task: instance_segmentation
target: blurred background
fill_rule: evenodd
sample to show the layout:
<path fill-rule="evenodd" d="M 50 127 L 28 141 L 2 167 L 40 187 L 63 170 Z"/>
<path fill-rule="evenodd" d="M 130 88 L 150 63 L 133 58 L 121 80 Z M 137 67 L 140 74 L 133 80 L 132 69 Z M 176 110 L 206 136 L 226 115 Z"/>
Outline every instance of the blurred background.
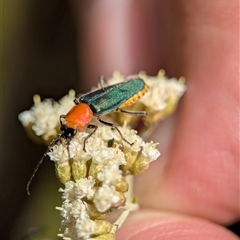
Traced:
<path fill-rule="evenodd" d="M 55 210 L 55 206 L 60 206 L 60 196 L 58 192 L 59 184 L 54 173 L 54 165 L 48 159 L 44 162 L 32 184 L 30 197 L 26 193 L 26 184 L 35 166 L 46 148 L 45 146 L 38 146 L 28 139 L 18 119 L 18 114 L 32 106 L 32 96 L 37 93 L 43 98 L 50 97 L 57 100 L 68 93 L 68 89 L 80 90 L 79 81 L 82 72 L 77 66 L 76 28 L 69 2 L 56 0 L 48 1 L 37 0 L 13 1 L 2 1 L 2 57 L 1 110 L 1 206 L 1 239 L 42 239 L 46 236 L 50 239 L 56 239 L 60 222 L 59 212 Z"/>
<path fill-rule="evenodd" d="M 97 82 L 97 77 L 101 74 L 109 76 L 114 69 L 110 66 L 111 71 L 101 70 L 101 64 L 96 64 L 93 59 L 86 59 L 78 55 L 87 56 L 86 51 L 94 50 L 94 44 L 98 44 L 98 38 L 91 48 L 85 49 L 84 31 L 89 20 L 87 8 L 91 7 L 90 1 L 81 1 L 82 11 L 76 11 L 74 1 L 44 0 L 24 0 L 20 1 L 6 0 L 2 2 L 2 53 L 1 106 L 1 214 L 0 235 L 3 240 L 12 240 L 19 239 L 23 240 L 56 239 L 60 222 L 59 212 L 54 208 L 62 203 L 58 191 L 60 186 L 54 174 L 54 164 L 46 159 L 39 170 L 30 187 L 31 195 L 26 194 L 26 184 L 34 168 L 46 149 L 46 146 L 38 146 L 28 139 L 18 119 L 18 114 L 32 106 L 33 102 L 32 98 L 35 93 L 39 94 L 42 99 L 51 97 L 57 100 L 68 93 L 68 89 L 75 89 L 78 94 L 90 90 L 86 81 L 91 75 L 91 82 Z M 143 59 L 140 65 L 131 68 L 137 72 L 142 69 L 146 70 L 149 75 L 156 75 L 160 67 L 167 70 L 168 75 L 172 75 L 171 69 L 162 63 L 161 58 L 167 57 L 162 53 L 150 48 L 155 44 L 151 44 L 145 53 L 151 59 Z M 173 60 L 174 75 L 179 76 L 183 73 L 181 64 L 175 65 Z M 93 62 L 95 69 L 84 70 L 84 61 Z M 161 29 L 154 31 L 157 26 L 144 26 L 148 29 L 161 35 Z M 150 62 L 153 57 L 156 64 L 149 64 L 148 69 L 144 64 Z M 160 46 L 162 37 L 157 36 L 153 41 L 158 41 Z M 173 35 L 172 40 L 175 45 L 174 33 L 168 33 Z M 237 229 L 239 225 L 230 227 Z M 168 55 L 174 59 L 175 56 L 170 54 Z M 118 47 L 118 41 L 113 43 Z M 149 17 L 148 13 L 143 17 Z M 136 48 L 142 48 L 136 44 Z M 125 74 L 130 74 L 126 70 Z M 99 43 L 104 46 L 103 42 Z"/>

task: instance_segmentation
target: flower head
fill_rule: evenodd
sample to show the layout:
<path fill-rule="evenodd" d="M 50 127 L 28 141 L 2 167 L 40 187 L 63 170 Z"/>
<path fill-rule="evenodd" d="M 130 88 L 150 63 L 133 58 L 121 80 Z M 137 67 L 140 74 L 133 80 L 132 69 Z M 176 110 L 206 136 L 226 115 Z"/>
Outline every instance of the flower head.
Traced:
<path fill-rule="evenodd" d="M 92 129 L 85 128 L 82 132 L 78 132 L 69 138 L 58 134 L 60 130 L 59 116 L 62 114 L 67 114 L 74 104 L 75 91 L 69 91 L 69 94 L 56 102 L 50 99 L 41 101 L 39 96 L 34 96 L 34 105 L 31 109 L 20 114 L 19 119 L 32 138 L 50 145 L 47 151 L 47 155 L 55 164 L 56 176 L 65 186 L 58 191 L 62 193 L 62 206 L 57 208 L 60 212 L 62 217 L 60 237 L 66 240 L 89 239 L 99 238 L 104 239 L 114 239 L 114 235 L 116 230 L 123 222 L 130 211 L 137 208 L 137 204 L 132 203 L 133 197 L 128 192 L 130 183 L 126 177 L 138 174 L 146 170 L 151 162 L 155 160 L 161 155 L 157 148 L 157 143 L 149 142 L 145 142 L 135 129 L 131 128 L 136 125 L 141 132 L 140 124 L 141 116 L 116 113 L 108 114 L 104 120 L 113 123 L 115 127 L 111 127 L 93 122 L 98 126 L 97 130 L 92 135 Z M 141 72 L 135 77 L 142 78 L 149 87 L 147 93 L 135 104 L 129 108 L 132 111 L 146 111 L 147 115 L 144 118 L 144 122 L 148 125 L 155 123 L 172 113 L 175 109 L 180 98 L 186 89 L 183 79 L 167 79 L 164 71 L 159 71 L 158 76 L 154 77 L 147 76 L 145 73 Z M 108 214 L 116 209 L 123 209 L 122 213 L 117 220 L 115 225 L 105 220 Z M 124 77 L 118 72 L 114 72 L 113 76 L 106 83 L 106 86 L 124 81 Z M 134 78 L 131 75 L 128 79 Z M 144 93 L 139 93 L 140 97 Z"/>

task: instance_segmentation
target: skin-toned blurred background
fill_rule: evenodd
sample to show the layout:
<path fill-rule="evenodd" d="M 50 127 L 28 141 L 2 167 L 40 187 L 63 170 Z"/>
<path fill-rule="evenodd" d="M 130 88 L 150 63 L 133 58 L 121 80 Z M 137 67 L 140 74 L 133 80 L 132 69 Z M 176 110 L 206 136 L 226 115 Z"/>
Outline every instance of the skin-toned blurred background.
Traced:
<path fill-rule="evenodd" d="M 145 69 L 149 75 L 156 75 L 159 68 L 165 68 L 169 75 L 179 77 L 185 73 L 184 62 L 177 62 L 177 56 L 186 53 L 172 52 L 168 56 L 171 60 L 172 68 L 162 60 L 165 51 L 155 51 L 154 44 L 164 45 L 160 34 L 164 31 L 156 25 L 151 25 L 151 29 L 145 26 L 150 32 L 156 30 L 156 34 L 152 40 L 152 44 L 145 48 L 139 55 L 141 62 L 137 65 L 132 64 L 132 56 L 136 56 L 136 52 L 131 52 L 133 45 L 128 46 L 130 51 L 126 54 L 121 51 L 119 45 L 127 43 L 127 32 L 116 24 L 116 29 L 112 29 L 114 37 L 110 35 L 103 36 L 108 39 L 113 37 L 112 45 L 104 44 L 104 38 L 91 31 L 96 23 L 90 20 L 96 17 L 91 1 L 62 1 L 56 0 L 46 1 L 20 1 L 4 0 L 2 4 L 2 46 L 1 121 L 1 225 L 1 239 L 20 239 L 24 240 L 43 239 L 56 239 L 60 223 L 60 216 L 55 207 L 60 206 L 61 200 L 58 190 L 61 185 L 57 180 L 54 173 L 54 164 L 46 159 L 39 170 L 30 187 L 31 196 L 26 193 L 26 184 L 35 166 L 47 147 L 37 145 L 28 139 L 18 119 L 18 114 L 32 106 L 32 98 L 35 93 L 39 94 L 42 99 L 51 97 L 57 100 L 67 94 L 69 89 L 75 89 L 77 93 L 88 92 L 90 86 L 97 83 L 99 74 L 103 74 L 107 77 L 119 66 L 119 70 L 123 70 L 123 74 L 133 74 Z M 137 9 L 139 14 L 136 23 L 133 21 L 129 29 L 136 29 L 135 35 L 140 37 L 134 43 L 135 49 L 142 50 L 141 44 L 147 42 L 148 35 L 141 36 L 137 21 L 141 20 L 139 15 L 144 14 L 143 8 L 149 8 L 149 4 L 143 4 Z M 119 65 L 112 62 L 105 64 L 108 60 L 104 54 L 110 48 L 120 49 L 112 53 L 119 61 Z M 175 36 L 171 31 L 172 22 L 169 22 L 170 26 L 166 32 L 171 36 L 172 46 L 176 45 Z M 125 21 L 124 16 L 118 15 L 118 9 L 116 9 L 116 21 Z M 228 228 L 237 232 L 240 227 L 238 222 Z M 95 57 L 94 52 L 102 55 L 102 61 Z M 150 11 L 146 11 L 145 19 L 152 17 Z M 102 26 L 110 27 L 110 22 L 106 21 Z M 177 3 L 173 1 L 172 8 L 174 12 Z M 86 34 L 92 37 L 90 42 L 85 38 Z M 141 54 L 150 57 L 142 60 Z M 185 40 L 177 44 L 185 44 L 187 39 L 181 38 Z M 145 68 L 145 62 L 153 62 L 150 64 Z M 99 45 L 104 46 L 101 50 L 97 49 Z M 88 15 L 90 11 L 92 15 Z"/>

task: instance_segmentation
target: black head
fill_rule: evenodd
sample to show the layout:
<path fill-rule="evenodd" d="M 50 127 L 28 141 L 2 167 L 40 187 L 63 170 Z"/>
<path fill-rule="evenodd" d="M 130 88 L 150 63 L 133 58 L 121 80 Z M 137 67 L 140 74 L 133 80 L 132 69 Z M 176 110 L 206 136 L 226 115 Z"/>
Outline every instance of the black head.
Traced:
<path fill-rule="evenodd" d="M 60 137 L 65 139 L 69 141 L 76 135 L 77 131 L 77 129 L 70 128 L 68 127 L 64 124 L 62 124 L 61 127 L 61 133 Z"/>

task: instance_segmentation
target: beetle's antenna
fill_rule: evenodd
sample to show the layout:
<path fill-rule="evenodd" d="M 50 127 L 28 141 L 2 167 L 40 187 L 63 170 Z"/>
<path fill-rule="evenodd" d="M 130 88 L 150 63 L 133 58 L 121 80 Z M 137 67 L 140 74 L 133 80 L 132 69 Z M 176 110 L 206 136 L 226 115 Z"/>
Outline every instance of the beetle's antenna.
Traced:
<path fill-rule="evenodd" d="M 29 188 L 32 181 L 35 176 L 35 175 L 37 172 L 40 166 L 47 155 L 48 151 L 49 153 L 49 147 L 45 152 L 42 157 L 39 161 L 34 170 L 30 178 L 27 183 L 26 190 L 28 195 L 30 195 L 30 193 Z"/>
<path fill-rule="evenodd" d="M 47 149 L 44 153 L 42 157 L 39 161 L 34 170 L 30 178 L 27 183 L 26 190 L 28 195 L 30 195 L 30 193 L 29 189 L 30 185 L 38 170 L 40 166 L 50 150 L 52 146 L 53 146 L 58 143 L 61 138 L 61 134 L 57 136 L 51 143 Z"/>

